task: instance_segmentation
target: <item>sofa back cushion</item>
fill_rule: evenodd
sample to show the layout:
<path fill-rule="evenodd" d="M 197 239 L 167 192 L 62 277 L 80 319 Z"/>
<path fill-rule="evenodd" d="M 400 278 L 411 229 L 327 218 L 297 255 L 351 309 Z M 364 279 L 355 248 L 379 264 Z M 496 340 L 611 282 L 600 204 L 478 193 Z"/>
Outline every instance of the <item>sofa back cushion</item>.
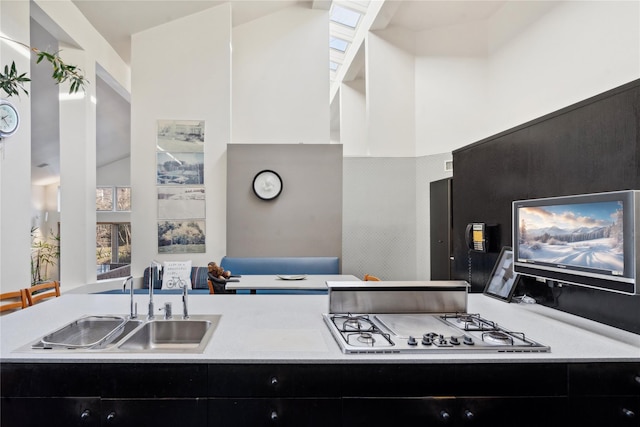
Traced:
<path fill-rule="evenodd" d="M 283 274 L 287 275 L 300 274 L 339 274 L 339 257 L 224 257 L 221 261 L 220 265 L 225 270 L 230 271 L 232 275 L 272 275 Z"/>

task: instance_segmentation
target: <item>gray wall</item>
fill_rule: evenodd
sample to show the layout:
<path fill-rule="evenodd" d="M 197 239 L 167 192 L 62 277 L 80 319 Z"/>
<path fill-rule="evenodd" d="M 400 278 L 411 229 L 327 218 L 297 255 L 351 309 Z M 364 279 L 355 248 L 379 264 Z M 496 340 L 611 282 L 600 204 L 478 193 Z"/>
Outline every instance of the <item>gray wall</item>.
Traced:
<path fill-rule="evenodd" d="M 227 256 L 336 256 L 342 258 L 342 199 L 343 171 L 342 144 L 227 144 Z M 252 183 L 256 174 L 263 169 L 275 170 L 283 179 L 283 190 L 279 197 L 271 201 L 262 201 L 253 194 Z"/>

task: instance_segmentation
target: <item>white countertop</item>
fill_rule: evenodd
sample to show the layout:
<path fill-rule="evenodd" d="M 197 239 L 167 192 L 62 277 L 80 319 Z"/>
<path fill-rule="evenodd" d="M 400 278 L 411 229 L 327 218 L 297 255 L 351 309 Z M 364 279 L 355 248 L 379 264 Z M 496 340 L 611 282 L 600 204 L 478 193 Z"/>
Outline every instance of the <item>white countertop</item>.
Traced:
<path fill-rule="evenodd" d="M 255 363 L 453 363 L 559 362 L 630 361 L 640 362 L 640 335 L 631 333 L 539 305 L 509 304 L 478 294 L 469 295 L 468 311 L 490 319 L 511 330 L 524 332 L 532 339 L 551 347 L 550 353 L 460 353 L 407 355 L 403 354 L 343 354 L 323 321 L 321 314 L 328 311 L 328 295 L 190 295 L 189 300 L 190 314 L 221 314 L 222 316 L 209 344 L 202 354 L 176 354 L 74 352 L 18 350 L 44 335 L 55 330 L 84 315 L 128 314 L 129 295 L 66 294 L 32 307 L 0 317 L 0 362 L 54 362 L 58 363 L 105 362 L 126 362 Z M 155 295 L 154 302 L 156 307 L 160 307 L 166 302 L 173 302 L 174 313 L 181 313 L 181 297 L 177 295 Z M 144 319 L 148 299 L 147 295 L 136 295 L 135 299 Z"/>

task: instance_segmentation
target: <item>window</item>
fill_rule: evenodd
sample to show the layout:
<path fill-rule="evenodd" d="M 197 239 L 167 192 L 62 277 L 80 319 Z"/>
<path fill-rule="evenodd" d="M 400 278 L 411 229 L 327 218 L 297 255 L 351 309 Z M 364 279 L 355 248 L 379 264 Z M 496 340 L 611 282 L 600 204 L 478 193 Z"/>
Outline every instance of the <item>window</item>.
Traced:
<path fill-rule="evenodd" d="M 104 272 L 109 270 L 109 266 L 113 264 L 130 264 L 131 260 L 131 227 L 130 223 L 98 223 L 96 226 L 96 262 L 99 272 Z"/>
<path fill-rule="evenodd" d="M 105 186 L 96 188 L 96 210 L 101 212 L 118 211 L 131 211 L 131 187 L 119 187 Z"/>
<path fill-rule="evenodd" d="M 352 28 L 356 28 L 357 25 L 361 16 L 361 14 L 353 10 L 334 4 L 331 10 L 330 20 L 346 26 Z"/>
<path fill-rule="evenodd" d="M 96 211 L 113 211 L 113 187 L 98 187 L 96 190 Z"/>
<path fill-rule="evenodd" d="M 345 52 L 347 48 L 349 43 L 346 41 L 342 39 L 335 37 L 330 37 L 330 48 L 337 50 L 344 53 Z"/>

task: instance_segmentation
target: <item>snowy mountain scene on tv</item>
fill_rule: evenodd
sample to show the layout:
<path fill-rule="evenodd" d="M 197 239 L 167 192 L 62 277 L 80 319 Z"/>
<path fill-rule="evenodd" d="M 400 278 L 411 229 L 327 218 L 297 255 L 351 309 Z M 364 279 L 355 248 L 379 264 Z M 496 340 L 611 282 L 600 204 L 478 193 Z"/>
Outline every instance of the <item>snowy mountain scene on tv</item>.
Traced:
<path fill-rule="evenodd" d="M 620 201 L 529 207 L 522 207 L 518 209 L 519 223 L 518 257 L 520 261 L 550 264 L 560 267 L 564 266 L 589 270 L 602 270 L 614 275 L 624 274 L 623 215 L 623 206 Z"/>

